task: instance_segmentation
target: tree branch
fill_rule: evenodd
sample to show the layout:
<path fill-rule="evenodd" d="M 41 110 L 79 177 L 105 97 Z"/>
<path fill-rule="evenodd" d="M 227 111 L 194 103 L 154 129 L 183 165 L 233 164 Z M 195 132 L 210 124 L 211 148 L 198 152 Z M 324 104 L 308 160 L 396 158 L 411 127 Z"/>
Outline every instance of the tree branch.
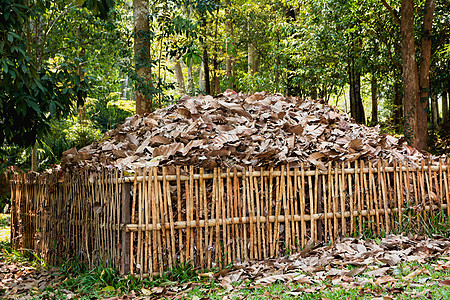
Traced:
<path fill-rule="evenodd" d="M 381 2 L 386 9 L 390 12 L 394 19 L 395 22 L 399 27 L 401 23 L 401 21 L 398 15 L 398 12 L 393 9 L 386 1 L 387 0 L 381 0 Z"/>

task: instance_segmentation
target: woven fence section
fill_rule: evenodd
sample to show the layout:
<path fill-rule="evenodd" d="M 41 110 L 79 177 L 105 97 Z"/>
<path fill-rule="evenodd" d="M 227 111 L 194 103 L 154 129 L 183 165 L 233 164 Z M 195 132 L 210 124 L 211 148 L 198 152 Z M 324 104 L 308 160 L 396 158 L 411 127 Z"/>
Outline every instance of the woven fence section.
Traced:
<path fill-rule="evenodd" d="M 334 241 L 340 237 L 362 234 L 378 235 L 401 230 L 420 231 L 438 219 L 447 221 L 450 214 L 450 177 L 448 165 L 430 166 L 424 165 L 414 168 L 398 165 L 388 167 L 381 162 L 370 163 L 354 162 L 345 164 L 331 165 L 325 170 L 312 170 L 301 167 L 258 168 L 202 170 L 191 167 L 165 167 L 136 169 L 133 177 L 120 177 L 117 171 L 67 176 L 60 178 L 49 176 L 44 180 L 28 175 L 17 175 L 12 183 L 13 198 L 12 239 L 14 247 L 33 249 L 52 261 L 77 255 L 83 259 L 95 263 L 100 260 L 113 262 L 122 272 L 139 275 L 161 273 L 179 264 L 188 263 L 198 269 L 223 268 L 231 263 L 251 259 L 261 259 L 276 257 L 301 251 L 309 241 Z"/>
<path fill-rule="evenodd" d="M 121 255 L 120 243 L 121 191 L 122 185 L 117 183 L 119 176 L 118 172 L 109 172 L 105 170 L 99 173 L 63 174 L 58 173 L 39 175 L 30 173 L 15 175 L 11 183 L 12 210 L 11 245 L 16 249 L 25 249 L 32 250 L 51 264 L 57 264 L 74 257 L 83 261 L 94 263 L 101 262 L 119 264 Z"/>

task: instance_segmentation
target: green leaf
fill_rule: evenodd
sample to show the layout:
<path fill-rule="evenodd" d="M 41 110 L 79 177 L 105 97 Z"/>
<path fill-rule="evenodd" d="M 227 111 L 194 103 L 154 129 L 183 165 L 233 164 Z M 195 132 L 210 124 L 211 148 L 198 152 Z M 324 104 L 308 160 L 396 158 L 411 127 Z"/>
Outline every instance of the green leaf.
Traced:
<path fill-rule="evenodd" d="M 25 99 L 25 100 L 29 107 L 30 107 L 34 110 L 39 114 L 41 113 L 41 111 L 37 103 L 31 100 L 27 99 Z"/>

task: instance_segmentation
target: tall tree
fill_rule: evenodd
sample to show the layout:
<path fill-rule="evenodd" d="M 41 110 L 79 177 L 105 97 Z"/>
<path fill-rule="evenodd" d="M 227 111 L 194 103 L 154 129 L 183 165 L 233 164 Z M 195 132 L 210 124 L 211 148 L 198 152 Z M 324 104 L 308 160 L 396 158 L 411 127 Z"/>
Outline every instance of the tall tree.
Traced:
<path fill-rule="evenodd" d="M 151 47 L 150 49 L 151 41 L 149 22 L 149 4 L 148 0 L 133 0 L 134 33 L 134 44 L 135 66 L 136 72 L 138 76 L 137 79 L 135 95 L 136 105 L 136 113 L 141 114 L 151 112 L 153 109 L 153 105 L 151 89 L 152 88 L 151 73 Z"/>

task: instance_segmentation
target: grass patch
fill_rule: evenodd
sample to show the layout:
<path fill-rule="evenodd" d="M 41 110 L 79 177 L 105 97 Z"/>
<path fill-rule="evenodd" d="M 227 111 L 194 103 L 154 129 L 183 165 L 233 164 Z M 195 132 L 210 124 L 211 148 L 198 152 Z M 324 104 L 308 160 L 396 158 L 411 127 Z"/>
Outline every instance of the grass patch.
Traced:
<path fill-rule="evenodd" d="M 10 215 L 8 214 L 0 214 L 0 242 L 9 242 L 10 238 Z"/>

